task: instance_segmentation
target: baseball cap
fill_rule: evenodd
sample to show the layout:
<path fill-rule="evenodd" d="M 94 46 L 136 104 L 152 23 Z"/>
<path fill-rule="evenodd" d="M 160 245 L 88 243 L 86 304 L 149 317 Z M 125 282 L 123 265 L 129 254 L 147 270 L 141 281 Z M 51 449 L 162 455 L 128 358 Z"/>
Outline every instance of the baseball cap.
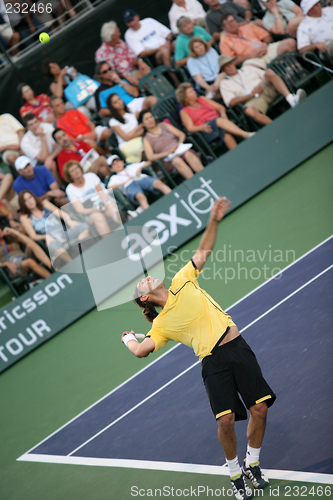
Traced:
<path fill-rule="evenodd" d="M 312 7 L 318 3 L 319 3 L 319 0 L 302 0 L 300 4 L 300 6 L 303 11 L 306 16 L 307 14 Z"/>
<path fill-rule="evenodd" d="M 19 156 L 15 161 L 15 167 L 17 171 L 23 170 L 28 164 L 31 164 L 31 160 L 26 156 Z"/>
<path fill-rule="evenodd" d="M 112 155 L 108 157 L 107 160 L 107 164 L 110 166 L 112 166 L 113 161 L 117 160 L 116 159 L 120 160 L 120 157 L 117 155 Z"/>
<path fill-rule="evenodd" d="M 221 54 L 218 60 L 219 66 L 221 68 L 225 65 L 235 60 L 237 58 L 235 57 L 230 57 L 226 55 Z"/>
<path fill-rule="evenodd" d="M 123 19 L 125 23 L 129 22 L 130 21 L 137 15 L 138 15 L 136 11 L 132 9 L 128 9 L 124 12 L 123 17 Z"/>

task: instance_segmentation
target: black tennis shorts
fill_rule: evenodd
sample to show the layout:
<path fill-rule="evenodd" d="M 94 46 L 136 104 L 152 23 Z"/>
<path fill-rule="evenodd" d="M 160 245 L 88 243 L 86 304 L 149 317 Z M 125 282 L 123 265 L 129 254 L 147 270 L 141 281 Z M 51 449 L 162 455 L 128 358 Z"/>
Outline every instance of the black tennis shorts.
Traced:
<path fill-rule="evenodd" d="M 217 419 L 224 415 L 231 413 L 235 413 L 235 420 L 243 420 L 247 419 L 247 412 L 239 396 L 240 393 L 247 409 L 261 402 L 265 401 L 268 407 L 274 403 L 276 396 L 268 385 L 263 376 L 259 365 L 254 353 L 241 335 L 230 341 L 216 348 L 213 354 L 206 357 L 202 360 L 202 375 L 204 383 L 213 413 Z"/>

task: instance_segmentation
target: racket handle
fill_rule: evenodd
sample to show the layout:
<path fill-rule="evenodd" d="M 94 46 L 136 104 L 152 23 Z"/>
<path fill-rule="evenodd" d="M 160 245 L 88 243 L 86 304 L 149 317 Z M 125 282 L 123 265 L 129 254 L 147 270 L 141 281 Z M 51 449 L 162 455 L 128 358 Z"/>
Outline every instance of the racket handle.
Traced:
<path fill-rule="evenodd" d="M 141 333 L 137 333 L 136 335 L 135 333 L 135 337 L 138 339 L 143 339 L 147 336 L 146 335 Z"/>

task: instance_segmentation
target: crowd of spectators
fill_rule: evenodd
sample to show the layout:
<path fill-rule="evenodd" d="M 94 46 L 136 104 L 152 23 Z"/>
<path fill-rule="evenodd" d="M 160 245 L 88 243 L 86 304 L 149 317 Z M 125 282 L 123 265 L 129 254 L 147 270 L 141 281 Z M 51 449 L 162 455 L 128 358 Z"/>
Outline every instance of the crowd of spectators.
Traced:
<path fill-rule="evenodd" d="M 31 270 L 43 277 L 49 275 L 51 266 L 48 254 L 67 263 L 72 258 L 64 234 L 66 226 L 68 238 L 79 241 L 89 238 L 94 229 L 98 237 L 104 237 L 122 222 L 138 215 L 158 196 L 167 195 L 171 190 L 166 172 L 181 182 L 203 169 L 210 159 L 202 150 L 196 150 L 197 142 L 191 142 L 190 136 L 199 134 L 203 141 L 221 148 L 220 152 L 237 147 L 238 141 L 250 138 L 256 132 L 228 119 L 228 109 L 240 105 L 245 121 L 249 117 L 262 127 L 273 121 L 267 114 L 270 104 L 281 94 L 290 107 L 295 107 L 307 96 L 302 88 L 292 94 L 283 79 L 267 66 L 279 55 L 299 50 L 301 54 L 312 51 L 333 56 L 333 6 L 322 7 L 317 0 L 302 0 L 299 5 L 289 0 L 259 0 L 263 16 L 255 17 L 247 0 L 172 0 L 168 15 L 170 28 L 150 17 L 142 19 L 132 8 L 124 11 L 123 20 L 127 28 L 123 38 L 116 22 L 111 20 L 100 26 L 101 46 L 96 48 L 94 74 L 100 85 L 94 95 L 82 105 L 74 107 L 65 90 L 79 77 L 75 68 L 61 68 L 57 61 L 49 59 L 41 62 L 41 69 L 52 81 L 42 94 L 36 95 L 32 87 L 23 81 L 18 87 L 17 114 L 22 121 L 7 113 L 0 115 L 0 154 L 9 171 L 0 173 L 0 210 L 2 219 L 7 221 L 0 231 L 1 246 L 5 246 L 15 240 L 26 248 L 11 260 L 10 253 L 1 254 L 0 266 L 6 268 L 10 276 L 23 275 Z M 150 72 L 161 65 L 166 66 L 166 77 L 174 88 L 173 101 L 177 111 L 162 121 L 157 120 L 153 110 L 159 99 L 138 83 L 142 78 L 149 79 Z M 4 12 L 0 10 L 0 36 L 10 45 L 15 32 L 9 29 Z M 35 24 L 41 21 L 24 19 L 29 28 L 30 21 Z M 42 248 L 36 242 L 46 244 Z"/>

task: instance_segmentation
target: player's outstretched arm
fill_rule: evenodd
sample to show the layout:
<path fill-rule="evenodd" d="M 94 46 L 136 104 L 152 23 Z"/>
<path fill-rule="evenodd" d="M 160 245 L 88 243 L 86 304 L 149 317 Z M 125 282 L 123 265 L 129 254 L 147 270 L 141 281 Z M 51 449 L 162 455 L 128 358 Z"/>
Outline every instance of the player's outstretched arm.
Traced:
<path fill-rule="evenodd" d="M 151 338 L 147 337 L 140 344 L 135 337 L 134 331 L 129 332 L 123 332 L 121 340 L 135 356 L 140 358 L 148 356 L 155 348 L 155 342 Z"/>
<path fill-rule="evenodd" d="M 197 269 L 200 271 L 203 267 L 213 249 L 215 243 L 218 225 L 219 222 L 223 219 L 224 215 L 230 207 L 231 203 L 226 197 L 222 197 L 217 200 L 212 208 L 209 220 L 200 242 L 198 249 L 194 255 L 192 259 Z"/>

